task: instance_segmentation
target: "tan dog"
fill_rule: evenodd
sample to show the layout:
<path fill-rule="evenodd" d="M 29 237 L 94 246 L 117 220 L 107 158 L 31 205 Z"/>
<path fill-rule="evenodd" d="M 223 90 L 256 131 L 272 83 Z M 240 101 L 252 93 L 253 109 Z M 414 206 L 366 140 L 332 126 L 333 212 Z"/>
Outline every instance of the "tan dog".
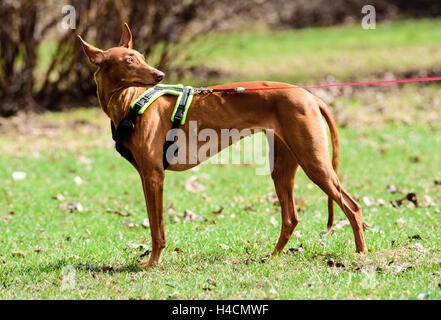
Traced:
<path fill-rule="evenodd" d="M 332 225 L 334 212 L 332 202 L 336 201 L 348 218 L 354 233 L 357 253 L 367 252 L 362 225 L 362 209 L 340 185 L 337 175 L 339 145 L 336 126 L 328 107 L 320 100 L 302 88 L 284 90 L 270 90 L 239 93 L 226 93 L 196 94 L 188 112 L 186 124 L 181 127 L 188 136 L 188 122 L 192 120 L 197 121 L 198 129 L 211 128 L 220 134 L 221 129 L 235 128 L 239 130 L 248 128 L 252 129 L 273 130 L 275 134 L 274 145 L 274 168 L 271 175 L 274 181 L 276 192 L 281 204 L 282 222 L 281 232 L 273 254 L 281 253 L 299 221 L 294 199 L 294 180 L 300 165 L 310 179 L 322 189 L 329 197 L 329 213 L 328 228 Z M 132 164 L 140 174 L 145 196 L 152 237 L 152 252 L 149 260 L 142 262 L 141 268 L 151 267 L 159 262 L 161 253 L 166 244 L 163 213 L 163 182 L 165 177 L 163 162 L 163 146 L 166 136 L 172 125 L 170 120 L 176 100 L 175 96 L 166 95 L 159 98 L 141 115 L 136 118 L 135 127 L 131 135 L 124 142 L 124 146 L 133 156 Z M 116 125 L 128 114 L 131 104 L 146 88 L 156 84 L 162 80 L 164 76 L 162 72 L 146 64 L 143 55 L 132 49 L 132 37 L 129 27 L 125 24 L 119 46 L 103 51 L 87 43 L 79 37 L 90 62 L 98 66 L 95 77 L 99 102 L 102 109 Z M 291 85 L 274 82 L 247 82 L 215 86 L 211 88 L 229 88 L 238 86 L 249 88 Z M 326 123 L 330 126 L 333 149 L 333 160 L 331 165 L 328 150 L 328 143 L 325 130 Z M 167 169 L 181 171 L 195 166 L 200 163 L 191 164 L 187 163 L 171 164 Z"/>

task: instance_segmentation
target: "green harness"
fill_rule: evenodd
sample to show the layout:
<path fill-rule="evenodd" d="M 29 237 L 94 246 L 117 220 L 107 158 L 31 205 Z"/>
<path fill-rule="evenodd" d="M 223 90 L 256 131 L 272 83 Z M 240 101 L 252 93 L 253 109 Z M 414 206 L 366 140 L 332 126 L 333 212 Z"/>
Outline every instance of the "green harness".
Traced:
<path fill-rule="evenodd" d="M 182 112 L 182 116 L 180 122 L 181 126 L 185 124 L 186 116 L 194 95 L 196 91 L 193 87 L 189 86 L 185 86 L 181 84 L 175 85 L 167 85 L 161 84 L 148 89 L 142 94 L 131 104 L 131 108 L 139 107 L 138 113 L 142 114 L 156 99 L 165 94 L 174 95 L 178 97 L 175 106 L 174 110 L 171 117 L 171 121 L 174 122 L 177 113 L 181 105 Z"/>
<path fill-rule="evenodd" d="M 172 128 L 167 135 L 163 148 L 163 164 L 165 170 L 169 165 L 178 150 L 178 146 L 175 142 L 176 138 L 176 132 L 180 125 L 184 125 L 188 111 L 194 95 L 198 90 L 190 86 L 176 85 L 165 85 L 161 84 L 148 89 L 135 100 L 131 105 L 131 109 L 129 113 L 119 124 L 117 128 L 114 127 L 112 121 L 112 136 L 115 141 L 115 146 L 118 152 L 129 161 L 135 162 L 133 155 L 123 146 L 123 138 L 129 135 L 134 128 L 135 119 L 137 115 L 141 114 L 159 97 L 166 94 L 178 96 L 174 110 L 171 116 Z"/>

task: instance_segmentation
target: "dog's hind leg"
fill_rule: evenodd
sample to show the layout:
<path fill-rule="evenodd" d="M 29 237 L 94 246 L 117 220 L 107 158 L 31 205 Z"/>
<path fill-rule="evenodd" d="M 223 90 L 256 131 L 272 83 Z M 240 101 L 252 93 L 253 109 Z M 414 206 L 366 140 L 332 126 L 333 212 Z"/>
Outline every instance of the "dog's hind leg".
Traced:
<path fill-rule="evenodd" d="M 272 179 L 273 179 L 276 191 L 281 207 L 282 222 L 280 235 L 272 255 L 280 254 L 290 239 L 294 230 L 298 223 L 298 216 L 295 205 L 294 194 L 294 189 L 295 177 L 299 166 L 294 156 L 287 146 L 279 137 L 275 136 L 273 148 L 270 148 L 270 157 L 273 157 L 274 163 L 273 171 L 271 173 Z"/>
<path fill-rule="evenodd" d="M 281 128 L 280 132 L 290 149 L 294 154 L 298 162 L 308 177 L 316 184 L 331 198 L 337 202 L 347 217 L 352 227 L 354 234 L 357 252 L 367 252 L 363 231 L 362 220 L 362 211 L 360 206 L 349 195 L 342 187 L 334 170 L 330 160 L 326 134 L 325 130 L 325 124 L 320 113 L 318 106 L 313 104 L 309 104 L 304 106 L 302 113 L 285 115 L 281 120 Z M 292 123 L 296 124 L 294 127 Z"/>

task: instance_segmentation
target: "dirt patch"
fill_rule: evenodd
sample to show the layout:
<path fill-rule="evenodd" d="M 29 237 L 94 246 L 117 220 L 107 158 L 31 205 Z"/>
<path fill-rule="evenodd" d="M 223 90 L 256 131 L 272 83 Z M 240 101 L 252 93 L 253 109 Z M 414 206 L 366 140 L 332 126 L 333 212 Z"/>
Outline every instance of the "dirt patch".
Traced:
<path fill-rule="evenodd" d="M 0 151 L 4 153 L 18 155 L 50 149 L 59 148 L 74 150 L 91 147 L 113 147 L 113 142 L 111 139 L 110 130 L 107 117 L 98 109 L 90 109 L 79 112 L 69 112 L 57 114 L 54 116 L 49 116 L 44 114 L 20 113 L 15 116 L 8 118 L 0 118 Z"/>

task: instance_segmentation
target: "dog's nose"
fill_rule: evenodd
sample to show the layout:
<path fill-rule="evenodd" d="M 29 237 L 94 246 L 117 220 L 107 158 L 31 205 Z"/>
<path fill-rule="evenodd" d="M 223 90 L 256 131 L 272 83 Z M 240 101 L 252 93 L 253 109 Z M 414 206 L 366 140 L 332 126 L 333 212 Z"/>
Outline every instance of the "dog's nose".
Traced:
<path fill-rule="evenodd" d="M 155 76 L 156 81 L 158 82 L 162 81 L 165 76 L 165 74 L 161 72 L 160 73 L 156 73 Z"/>

